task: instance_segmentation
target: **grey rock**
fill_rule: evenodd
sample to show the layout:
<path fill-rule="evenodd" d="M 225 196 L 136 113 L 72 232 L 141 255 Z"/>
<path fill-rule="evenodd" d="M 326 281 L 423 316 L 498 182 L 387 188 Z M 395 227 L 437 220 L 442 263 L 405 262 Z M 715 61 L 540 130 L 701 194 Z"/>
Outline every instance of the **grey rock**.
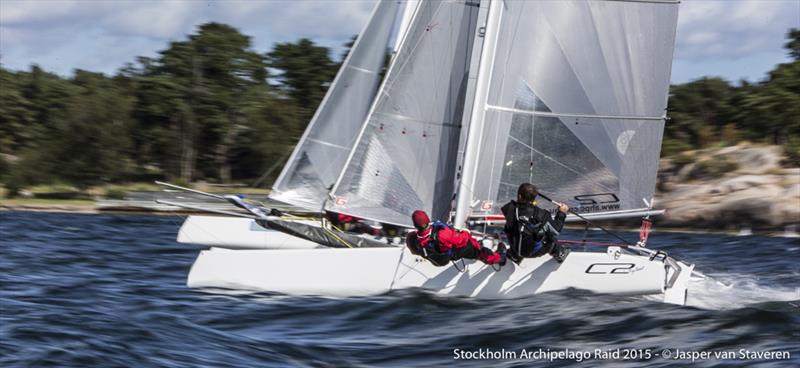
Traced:
<path fill-rule="evenodd" d="M 666 215 L 659 221 L 665 225 L 725 229 L 734 229 L 742 227 L 779 230 L 787 226 L 800 226 L 800 168 L 780 168 L 782 150 L 777 146 L 752 146 L 742 145 L 717 149 L 711 149 L 694 152 L 695 162 L 679 168 L 673 162 L 665 162 L 660 165 L 659 182 L 657 198 L 658 207 L 666 209 Z M 698 163 L 707 160 L 726 160 L 735 162 L 739 168 L 716 179 L 689 180 Z"/>

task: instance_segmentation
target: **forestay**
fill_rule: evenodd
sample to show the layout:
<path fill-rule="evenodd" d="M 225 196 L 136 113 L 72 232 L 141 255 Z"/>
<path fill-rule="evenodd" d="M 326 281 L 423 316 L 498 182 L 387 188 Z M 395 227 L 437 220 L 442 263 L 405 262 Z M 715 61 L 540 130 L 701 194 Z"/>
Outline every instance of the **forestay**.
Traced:
<path fill-rule="evenodd" d="M 581 213 L 597 213 L 645 208 L 653 195 L 664 123 L 677 18 L 677 1 L 505 1 L 502 8 L 493 69 L 490 75 L 487 103 L 483 113 L 483 131 L 479 133 L 479 158 L 473 187 L 468 187 L 472 214 L 498 213 L 500 205 L 516 197 L 517 186 L 524 182 L 532 182 L 552 198 L 565 201 Z"/>
<path fill-rule="evenodd" d="M 436 218 L 446 218 L 452 199 L 456 157 L 471 51 L 476 31 L 478 1 L 425 1 L 420 4 L 398 53 L 394 60 L 350 159 L 332 193 L 336 198 L 325 207 L 333 211 L 388 223 L 410 225 L 410 214 L 417 209 L 427 210 Z"/>
<path fill-rule="evenodd" d="M 395 20 L 399 6 L 398 1 L 379 1 L 374 10 L 367 24 L 357 39 L 301 139 L 274 185 L 270 198 L 309 209 L 320 210 L 329 190 L 342 170 L 376 93 L 392 29 L 391 24 Z"/>

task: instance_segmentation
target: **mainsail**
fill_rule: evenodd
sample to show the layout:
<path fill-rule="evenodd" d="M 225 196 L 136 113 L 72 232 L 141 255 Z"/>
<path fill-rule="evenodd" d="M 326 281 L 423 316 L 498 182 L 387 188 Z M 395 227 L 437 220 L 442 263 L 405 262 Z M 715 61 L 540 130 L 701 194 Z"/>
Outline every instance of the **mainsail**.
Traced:
<path fill-rule="evenodd" d="M 453 193 L 456 157 L 471 51 L 475 37 L 478 11 L 478 1 L 424 1 L 418 6 L 409 29 L 395 58 L 350 158 L 332 193 L 335 198 L 327 204 L 326 209 L 387 223 L 410 225 L 410 214 L 417 209 L 425 209 L 435 217 L 445 218 L 450 210 Z"/>
<path fill-rule="evenodd" d="M 585 213 L 603 213 L 648 208 L 647 203 L 653 196 L 665 115 L 678 8 L 678 1 L 505 1 L 495 9 L 500 11 L 490 74 L 481 77 L 487 78 L 488 90 L 478 118 L 483 119 L 470 133 L 467 144 L 476 152 L 476 165 L 460 188 L 461 223 L 465 212 L 476 214 L 496 214 L 503 203 L 515 198 L 517 186 L 525 181 L 533 183 L 552 198 L 565 201 L 577 211 Z"/>
<path fill-rule="evenodd" d="M 398 1 L 379 1 L 374 10 L 367 24 L 361 32 L 301 139 L 274 185 L 269 198 L 310 209 L 320 210 L 330 188 L 334 183 L 345 163 L 373 100 L 380 80 L 380 72 L 386 56 L 386 49 L 393 29 L 390 25 L 394 22 L 400 5 Z"/>

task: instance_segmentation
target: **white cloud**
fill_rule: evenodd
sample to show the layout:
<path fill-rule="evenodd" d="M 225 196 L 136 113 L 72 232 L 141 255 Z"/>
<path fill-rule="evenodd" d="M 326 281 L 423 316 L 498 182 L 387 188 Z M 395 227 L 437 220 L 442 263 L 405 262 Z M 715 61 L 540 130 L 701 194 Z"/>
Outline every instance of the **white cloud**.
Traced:
<path fill-rule="evenodd" d="M 163 1 L 159 2 L 145 2 L 148 6 L 144 6 L 139 2 L 118 3 L 112 7 L 107 8 L 93 21 L 110 34 L 123 36 L 146 37 L 161 39 L 167 39 L 178 36 L 199 14 L 201 9 L 186 1 Z"/>
<path fill-rule="evenodd" d="M 0 24 L 9 25 L 20 25 L 64 19 L 77 15 L 75 11 L 81 5 L 76 1 L 5 1 L 0 3 L 2 7 L 2 11 L 0 11 Z"/>
<path fill-rule="evenodd" d="M 678 27 L 682 28 L 689 24 L 700 21 L 704 21 L 711 14 L 718 14 L 723 8 L 725 4 L 720 1 L 689 1 L 687 7 L 687 2 L 685 1 L 680 4 L 679 9 Z"/>
<path fill-rule="evenodd" d="M 339 55 L 341 45 L 360 30 L 374 5 L 374 0 L 171 0 L 44 0 L 32 1 L 0 0 L 0 53 L 4 67 L 24 70 L 32 63 L 38 63 L 47 69 L 66 75 L 74 68 L 92 69 L 109 73 L 138 56 L 153 56 L 168 46 L 168 42 L 183 39 L 202 23 L 213 21 L 229 24 L 252 38 L 254 48 L 260 52 L 267 52 L 275 42 L 284 42 L 306 37 L 334 49 L 332 55 Z M 677 66 L 701 63 L 712 74 L 724 64 L 745 60 L 759 60 L 759 65 L 769 64 L 760 55 L 773 56 L 783 54 L 782 47 L 787 28 L 800 26 L 800 0 L 684 0 L 680 6 L 675 58 Z M 699 73 L 704 67 L 690 69 Z M 773 63 L 786 61 L 778 58 Z"/>
<path fill-rule="evenodd" d="M 0 53 L 4 66 L 24 70 L 33 62 L 62 74 L 68 74 L 73 68 L 94 69 L 109 73 L 140 55 L 152 55 L 168 46 L 168 42 L 183 39 L 203 23 L 213 21 L 229 24 L 251 37 L 256 51 L 265 52 L 276 42 L 283 42 L 307 37 L 327 46 L 338 47 L 360 30 L 374 4 L 372 0 L 363 1 L 333 0 L 270 0 L 191 1 L 187 0 L 101 1 L 51 0 L 29 1 L 1 0 L 0 5 Z"/>
<path fill-rule="evenodd" d="M 721 35 L 720 32 L 704 31 L 692 33 L 686 36 L 685 42 L 689 44 L 707 44 L 715 42 L 720 39 Z"/>
<path fill-rule="evenodd" d="M 675 58 L 698 62 L 714 59 L 731 60 L 746 58 L 758 53 L 774 53 L 780 50 L 785 41 L 784 36 L 790 27 L 800 27 L 800 0 L 748 0 L 732 1 L 684 0 L 680 6 Z"/>

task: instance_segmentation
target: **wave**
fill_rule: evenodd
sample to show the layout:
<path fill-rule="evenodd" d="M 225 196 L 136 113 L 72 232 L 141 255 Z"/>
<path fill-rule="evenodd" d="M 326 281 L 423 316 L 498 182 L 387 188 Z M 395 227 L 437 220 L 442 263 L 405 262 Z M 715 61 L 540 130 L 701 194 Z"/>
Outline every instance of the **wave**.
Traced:
<path fill-rule="evenodd" d="M 701 275 L 690 280 L 688 291 L 687 306 L 713 310 L 725 310 L 742 308 L 762 303 L 775 302 L 788 302 L 800 300 L 800 287 L 793 288 L 782 286 L 767 285 L 757 277 L 751 275 L 730 273 L 718 273 L 709 275 Z"/>

